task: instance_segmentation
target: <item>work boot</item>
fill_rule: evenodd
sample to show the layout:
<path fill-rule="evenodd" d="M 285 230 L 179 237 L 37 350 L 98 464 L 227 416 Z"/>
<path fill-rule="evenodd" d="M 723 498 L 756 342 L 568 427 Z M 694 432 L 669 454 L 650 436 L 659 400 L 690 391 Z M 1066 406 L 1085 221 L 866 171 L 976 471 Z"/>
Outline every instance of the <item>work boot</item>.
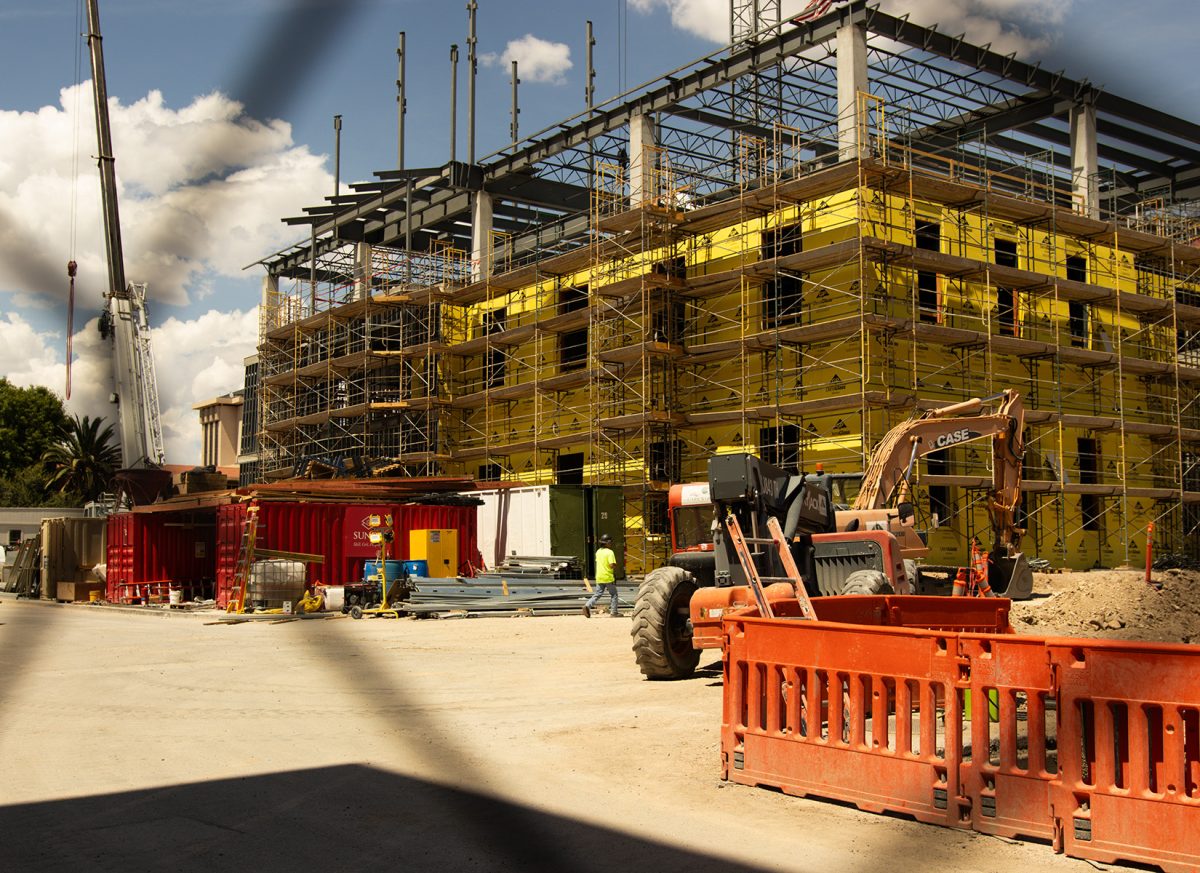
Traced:
<path fill-rule="evenodd" d="M 585 618 L 591 618 L 591 609 L 585 604 L 581 610 L 582 613 Z"/>

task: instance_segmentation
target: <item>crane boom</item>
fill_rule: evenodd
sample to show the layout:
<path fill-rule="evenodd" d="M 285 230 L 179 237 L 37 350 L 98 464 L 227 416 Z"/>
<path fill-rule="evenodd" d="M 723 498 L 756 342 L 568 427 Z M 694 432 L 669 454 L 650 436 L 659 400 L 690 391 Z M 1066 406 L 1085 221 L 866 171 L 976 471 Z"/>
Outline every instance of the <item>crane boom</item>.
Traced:
<path fill-rule="evenodd" d="M 146 285 L 129 285 L 125 275 L 116 180 L 98 5 L 98 0 L 87 0 L 88 38 L 92 69 L 105 239 L 109 285 L 105 295 L 105 311 L 102 321 L 102 333 L 113 342 L 113 372 L 123 466 L 125 470 L 156 469 L 164 460 L 157 388 L 145 302 Z"/>

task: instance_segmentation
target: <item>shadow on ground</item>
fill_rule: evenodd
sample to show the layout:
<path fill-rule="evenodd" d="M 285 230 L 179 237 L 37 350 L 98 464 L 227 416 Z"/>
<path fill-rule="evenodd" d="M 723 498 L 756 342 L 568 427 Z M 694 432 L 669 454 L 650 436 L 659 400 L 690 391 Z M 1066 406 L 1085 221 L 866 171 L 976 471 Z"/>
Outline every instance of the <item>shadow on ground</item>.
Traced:
<path fill-rule="evenodd" d="M 40 873 L 47 871 L 250 871 L 254 873 L 294 873 L 299 870 L 350 871 L 582 871 L 623 869 L 751 872 L 758 869 L 617 832 L 602 808 L 591 823 L 356 764 L 55 801 L 0 807 L 0 870 Z"/>

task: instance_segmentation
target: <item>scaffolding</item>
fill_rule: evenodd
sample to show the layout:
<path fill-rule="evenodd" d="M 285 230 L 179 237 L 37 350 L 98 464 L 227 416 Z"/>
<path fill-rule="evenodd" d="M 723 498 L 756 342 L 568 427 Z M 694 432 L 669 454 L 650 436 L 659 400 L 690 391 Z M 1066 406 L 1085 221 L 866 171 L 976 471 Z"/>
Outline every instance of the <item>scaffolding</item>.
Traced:
<path fill-rule="evenodd" d="M 709 456 L 747 450 L 785 468 L 861 472 L 881 436 L 914 411 L 1016 387 L 1027 404 L 1024 517 L 1027 553 L 1063 566 L 1114 566 L 1134 559 L 1152 522 L 1161 546 L 1181 552 L 1200 543 L 1200 235 L 1197 209 L 1177 191 L 1153 189 L 1118 158 L 1085 186 L 1103 194 L 1097 213 L 1080 193 L 1059 134 L 1046 130 L 1039 148 L 980 122 L 1030 105 L 1041 73 L 852 3 L 843 13 L 800 29 L 744 27 L 729 56 L 696 62 L 696 91 L 679 97 L 694 68 L 671 74 L 664 111 L 611 112 L 613 123 L 586 136 L 552 130 L 526 154 L 515 146 L 491 158 L 490 197 L 510 196 L 502 230 L 487 229 L 485 269 L 467 259 L 472 244 L 452 222 L 434 226 L 409 206 L 384 183 L 363 191 L 352 227 L 365 238 L 377 222 L 389 243 L 345 242 L 332 235 L 278 256 L 270 268 L 292 284 L 265 296 L 259 357 L 260 462 L 265 475 L 364 473 L 469 475 L 481 480 L 621 485 L 625 498 L 627 566 L 635 573 L 659 564 L 669 552 L 668 486 L 705 478 Z M 986 526 L 990 455 L 968 446 L 930 455 L 920 465 L 915 502 L 935 560 L 961 564 L 969 537 Z M 847 154 L 830 36 L 848 21 L 870 29 L 870 86 L 841 111 L 852 115 L 855 149 Z M 421 192 L 437 215 L 452 213 L 453 178 Z M 408 249 L 414 227 L 438 232 L 423 252 Z"/>

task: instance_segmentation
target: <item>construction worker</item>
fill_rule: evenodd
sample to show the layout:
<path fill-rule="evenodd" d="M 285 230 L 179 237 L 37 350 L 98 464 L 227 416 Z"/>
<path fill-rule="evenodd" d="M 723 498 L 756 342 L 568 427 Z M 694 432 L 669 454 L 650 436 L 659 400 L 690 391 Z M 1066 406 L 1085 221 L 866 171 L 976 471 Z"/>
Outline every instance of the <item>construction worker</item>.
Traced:
<path fill-rule="evenodd" d="M 602 534 L 599 539 L 599 546 L 595 555 L 596 577 L 596 589 L 582 608 L 582 612 L 585 617 L 590 617 L 592 609 L 606 590 L 610 597 L 610 616 L 615 617 L 619 615 L 618 606 L 618 592 L 615 580 L 616 557 L 612 547 L 612 537 L 607 534 Z"/>

